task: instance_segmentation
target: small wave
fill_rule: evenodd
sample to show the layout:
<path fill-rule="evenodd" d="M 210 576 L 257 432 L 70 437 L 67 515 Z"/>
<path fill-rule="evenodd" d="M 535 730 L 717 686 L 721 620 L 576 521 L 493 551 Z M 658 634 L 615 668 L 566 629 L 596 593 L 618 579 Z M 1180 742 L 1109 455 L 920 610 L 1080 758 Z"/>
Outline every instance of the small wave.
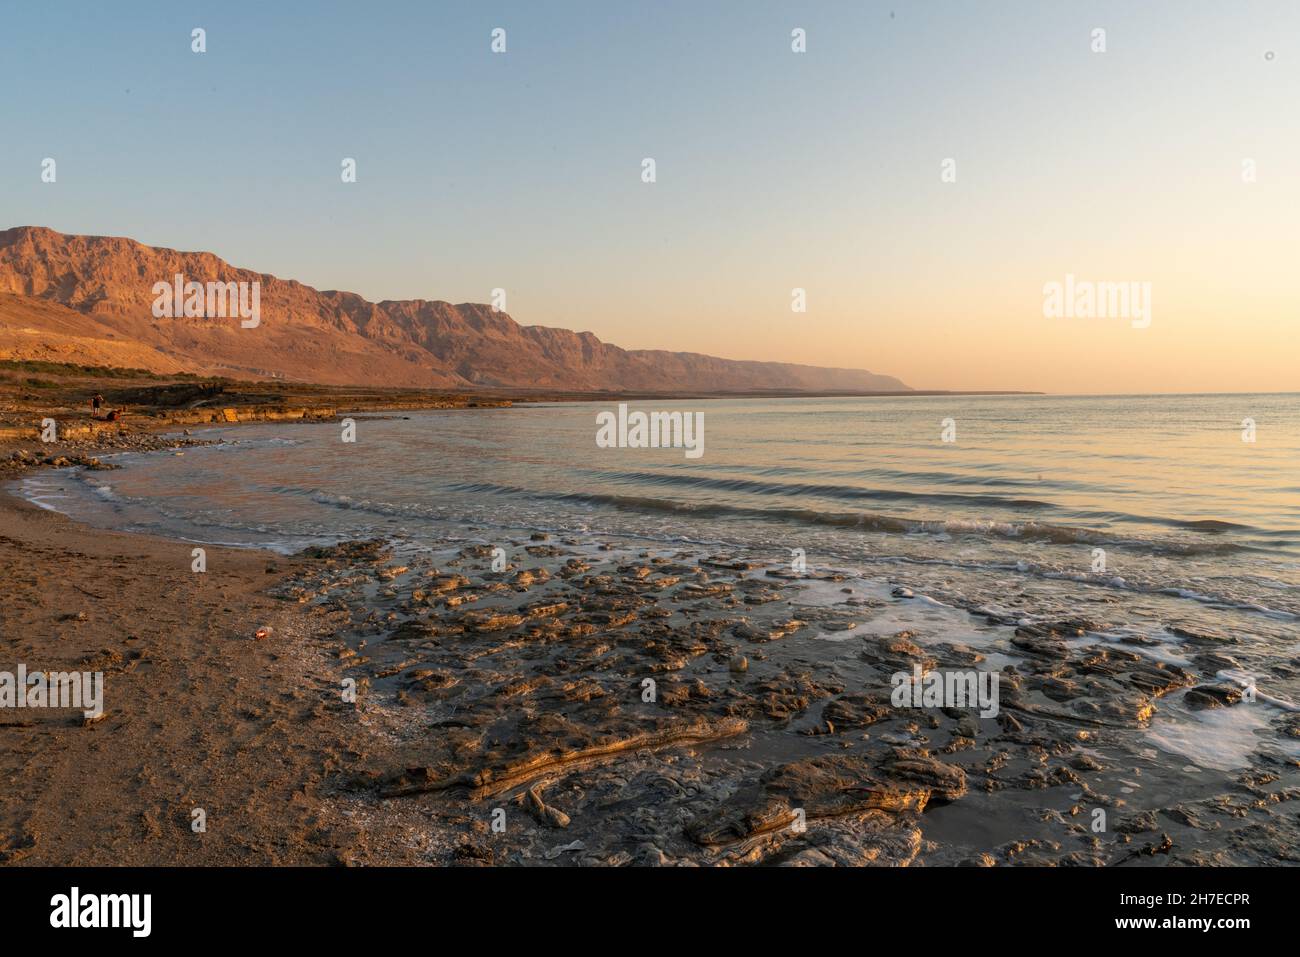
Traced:
<path fill-rule="evenodd" d="M 685 502 L 632 493 L 575 493 L 578 497 L 517 487 L 478 482 L 451 485 L 453 491 L 525 496 L 566 501 L 602 501 L 616 507 L 638 506 L 655 511 L 667 510 L 698 515 L 771 515 L 822 524 L 859 525 L 887 532 L 948 532 L 954 534 L 986 534 L 992 537 L 1050 541 L 1062 544 L 1108 544 L 1185 555 L 1224 555 L 1244 551 L 1261 551 L 1277 544 L 1271 541 L 1157 541 L 1137 533 L 1128 536 L 1098 531 L 1086 526 L 1039 520 L 1026 521 L 972 518 L 939 522 L 915 517 L 901 518 L 870 513 L 864 521 L 858 515 L 811 507 L 761 508 L 726 502 Z M 651 472 L 605 472 L 585 470 L 592 477 L 638 484 L 650 488 L 669 486 L 762 496 L 787 496 L 796 501 L 801 497 L 849 500 L 879 500 L 915 504 L 977 505 L 980 511 L 1003 509 L 1010 511 L 1064 511 L 1060 505 L 1036 499 L 952 493 L 928 493 L 860 488 L 829 484 L 765 482 L 736 477 L 730 478 Z M 1068 512 L 1071 520 L 1135 526 L 1152 525 L 1203 533 L 1244 532 L 1267 538 L 1293 531 L 1270 532 L 1245 524 L 1215 519 L 1190 520 L 1114 512 Z"/>
<path fill-rule="evenodd" d="M 655 487 L 668 486 L 708 489 L 718 491 L 793 497 L 818 496 L 831 499 L 901 501 L 942 504 L 973 504 L 1018 510 L 1057 509 L 1054 503 L 1025 498 L 1010 498 L 994 495 L 951 492 L 915 492 L 898 489 L 872 489 L 839 484 L 762 482 L 744 478 L 718 478 L 707 476 L 650 472 L 606 473 L 606 477 Z"/>
<path fill-rule="evenodd" d="M 440 514 L 439 510 L 429 506 L 414 504 L 401 504 L 355 498 L 351 496 L 315 489 L 306 493 L 309 498 L 316 503 L 341 509 L 365 512 L 388 517 L 434 517 Z M 301 491 L 278 488 L 274 491 Z"/>
<path fill-rule="evenodd" d="M 1247 531 L 1257 531 L 1251 526 L 1228 521 L 1208 519 L 1204 520 L 1170 520 L 1172 524 L 1192 530 L 1213 532 L 1242 530 Z"/>
<path fill-rule="evenodd" d="M 970 519 L 949 519 L 935 520 L 892 516 L 869 512 L 839 512 L 790 507 L 764 508 L 716 503 L 697 503 L 639 495 L 622 495 L 606 493 L 549 493 L 487 483 L 465 483 L 451 486 L 452 490 L 481 494 L 485 493 L 575 504 L 604 506 L 626 510 L 683 514 L 699 517 L 746 518 L 858 529 L 870 532 L 964 536 L 989 539 L 1033 541 L 1065 545 L 1097 545 L 1187 556 L 1228 554 L 1249 550 L 1249 546 L 1228 542 L 1160 541 L 1114 535 L 1093 529 L 1032 521 L 1022 522 Z"/>

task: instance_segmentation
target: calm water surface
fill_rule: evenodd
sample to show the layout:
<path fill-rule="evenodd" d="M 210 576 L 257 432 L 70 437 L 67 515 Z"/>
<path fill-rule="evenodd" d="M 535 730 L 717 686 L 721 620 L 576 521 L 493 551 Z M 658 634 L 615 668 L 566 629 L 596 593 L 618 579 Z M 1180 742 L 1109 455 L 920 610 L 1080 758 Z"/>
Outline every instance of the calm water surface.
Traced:
<path fill-rule="evenodd" d="M 695 460 L 674 449 L 597 449 L 595 415 L 609 405 L 579 404 L 461 412 L 426 412 L 395 420 L 359 420 L 356 444 L 343 443 L 338 425 L 250 426 L 204 432 L 234 444 L 172 455 L 119 455 L 124 471 L 32 476 L 23 489 L 31 499 L 94 523 L 205 540 L 293 548 L 307 542 L 371 533 L 437 539 L 495 527 L 723 543 L 766 551 L 777 561 L 797 548 L 826 560 L 939 563 L 1141 592 L 1182 591 L 1188 601 L 1220 604 L 1284 618 L 1300 613 L 1300 396 L 1037 397 L 744 400 L 632 404 L 632 408 L 703 412 L 705 455 Z M 940 440 L 945 418 L 955 422 L 956 442 Z M 1244 418 L 1256 425 L 1255 442 L 1242 441 Z"/>

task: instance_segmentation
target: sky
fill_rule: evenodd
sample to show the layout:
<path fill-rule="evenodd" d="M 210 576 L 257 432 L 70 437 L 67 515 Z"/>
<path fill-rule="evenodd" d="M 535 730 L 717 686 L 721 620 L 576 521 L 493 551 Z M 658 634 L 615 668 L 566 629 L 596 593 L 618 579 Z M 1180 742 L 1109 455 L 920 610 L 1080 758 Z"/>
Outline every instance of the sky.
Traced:
<path fill-rule="evenodd" d="M 0 3 L 0 227 L 35 225 L 215 253 L 235 265 L 377 300 L 415 298 L 484 302 L 504 288 L 507 310 L 520 323 L 568 327 L 628 348 L 661 348 L 888 372 L 916 388 L 1122 393 L 1300 391 L 1300 4 L 1293 2 L 1144 2 L 773 2 L 728 0 L 483 3 L 392 2 Z M 1046 316 L 1044 286 L 1078 281 L 1150 283 L 1150 324 L 1124 317 Z M 192 52 L 192 29 L 206 30 L 206 53 Z M 342 182 L 342 159 L 356 159 L 356 182 Z M 505 29 L 506 53 L 491 52 L 493 29 Z M 45 157 L 56 159 L 57 181 L 41 181 Z M 791 50 L 794 29 L 806 30 L 806 53 Z M 643 158 L 655 159 L 655 182 L 642 181 Z M 806 312 L 792 310 L 793 289 L 805 289 Z"/>

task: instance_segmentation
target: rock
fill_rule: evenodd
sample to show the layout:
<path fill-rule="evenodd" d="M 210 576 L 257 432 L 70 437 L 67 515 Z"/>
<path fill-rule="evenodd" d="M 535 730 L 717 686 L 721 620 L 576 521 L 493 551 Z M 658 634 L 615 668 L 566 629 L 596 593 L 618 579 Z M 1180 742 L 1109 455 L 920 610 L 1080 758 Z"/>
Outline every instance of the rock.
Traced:
<path fill-rule="evenodd" d="M 979 724 L 976 718 L 970 715 L 965 715 L 959 719 L 955 732 L 959 736 L 975 740 L 978 736 Z"/>
<path fill-rule="evenodd" d="M 742 655 L 735 655 L 729 661 L 729 668 L 732 673 L 740 674 L 746 672 L 749 666 L 748 659 Z"/>
<path fill-rule="evenodd" d="M 1156 646 L 1160 643 L 1146 635 L 1136 634 L 1123 635 L 1119 640 L 1122 644 L 1146 647 Z"/>
<path fill-rule="evenodd" d="M 1011 640 L 1011 644 L 1018 649 L 1030 655 L 1051 658 L 1066 658 L 1069 654 L 1069 647 L 1059 638 L 1054 636 L 1038 634 L 1024 628 L 1018 628 Z"/>
<path fill-rule="evenodd" d="M 1153 856 L 1157 854 L 1169 854 L 1174 846 L 1172 839 L 1168 834 L 1162 834 L 1159 842 L 1149 843 L 1125 856 L 1115 863 L 1123 863 L 1130 860 L 1146 856 Z"/>
<path fill-rule="evenodd" d="M 476 633 L 487 633 L 503 631 L 516 627 L 523 623 L 524 617 L 518 614 L 484 610 L 465 612 L 458 622 L 468 631 Z"/>
<path fill-rule="evenodd" d="M 453 592 L 470 585 L 470 580 L 465 576 L 453 573 L 449 574 L 442 574 L 434 572 L 427 583 L 428 592 L 437 595 L 444 595 L 449 592 Z"/>
<path fill-rule="evenodd" d="M 1300 738 L 1300 714 L 1291 714 L 1282 719 L 1281 725 L 1279 729 L 1280 734 L 1290 738 Z"/>
<path fill-rule="evenodd" d="M 869 759 L 855 755 L 833 755 L 815 757 L 778 766 L 713 809 L 693 819 L 687 826 L 687 834 L 697 845 L 710 846 L 730 844 L 755 835 L 789 828 L 801 819 L 805 822 L 870 811 L 893 815 L 922 811 L 930 797 L 929 789 L 882 779 L 872 768 Z"/>
<path fill-rule="evenodd" d="M 1157 830 L 1158 824 L 1155 814 L 1149 810 L 1122 815 L 1119 820 L 1113 823 L 1113 828 L 1116 832 L 1124 834 L 1134 834 L 1151 832 Z"/>
<path fill-rule="evenodd" d="M 536 584 L 550 580 L 550 576 L 544 567 L 534 569 L 523 569 L 516 573 L 512 580 L 512 584 L 518 588 L 525 590 Z"/>
<path fill-rule="evenodd" d="M 668 865 L 668 860 L 661 849 L 652 843 L 647 842 L 640 845 L 635 862 L 637 866 L 648 867 L 662 867 Z"/>
<path fill-rule="evenodd" d="M 822 717 L 832 728 L 847 729 L 863 728 L 892 716 L 895 712 L 888 701 L 866 694 L 848 694 L 827 703 L 822 712 Z"/>
<path fill-rule="evenodd" d="M 1170 625 L 1166 630 L 1172 635 L 1194 643 L 1217 645 L 1234 645 L 1239 643 L 1237 638 L 1204 629 L 1187 627 L 1182 625 Z"/>
<path fill-rule="evenodd" d="M 1183 703 L 1188 707 L 1194 710 L 1200 710 L 1231 706 L 1240 702 L 1243 697 L 1242 689 L 1235 685 L 1221 683 L 1210 685 L 1202 685 L 1189 689 L 1183 697 Z"/>
<path fill-rule="evenodd" d="M 388 543 L 382 539 L 371 539 L 345 542 L 330 546 L 311 546 L 299 553 L 300 557 L 315 559 L 355 562 L 374 561 L 380 560 L 388 553 Z"/>
<path fill-rule="evenodd" d="M 1180 805 L 1175 807 L 1162 809 L 1160 813 L 1185 826 L 1201 830 L 1216 830 L 1221 826 L 1219 822 L 1207 823 L 1196 814 L 1194 810 L 1184 805 Z"/>
<path fill-rule="evenodd" d="M 779 866 L 792 867 L 817 867 L 836 866 L 836 862 L 822 851 L 816 848 L 807 848 L 782 861 Z"/>
<path fill-rule="evenodd" d="M 1130 683 L 1149 696 L 1159 697 L 1172 690 L 1192 684 L 1196 679 L 1181 668 L 1161 662 L 1144 663 L 1129 674 Z"/>
<path fill-rule="evenodd" d="M 1230 656 L 1215 652 L 1204 652 L 1193 657 L 1192 662 L 1205 673 L 1213 675 L 1226 670 L 1241 670 L 1242 666 L 1236 659 Z"/>
<path fill-rule="evenodd" d="M 519 612 L 529 619 L 549 618 L 561 615 L 569 609 L 569 603 L 564 601 L 548 601 L 543 600 L 529 603 L 520 608 Z"/>
<path fill-rule="evenodd" d="M 756 643 L 761 643 L 780 639 L 796 631 L 805 625 L 803 621 L 791 619 L 763 625 L 753 625 L 746 622 L 733 627 L 733 633 L 737 636 Z"/>
<path fill-rule="evenodd" d="M 850 620 L 835 620 L 820 623 L 820 627 L 828 631 L 847 631 L 858 627 L 858 622 Z"/>
<path fill-rule="evenodd" d="M 439 634 L 440 630 L 436 624 L 426 620 L 414 619 L 403 622 L 388 635 L 388 640 L 418 640 L 431 638 Z"/>
<path fill-rule="evenodd" d="M 734 588 L 731 584 L 720 582 L 697 582 L 683 585 L 677 594 L 681 597 L 692 599 L 720 596 L 731 592 Z"/>
<path fill-rule="evenodd" d="M 936 668 L 937 661 L 920 647 L 910 640 L 911 632 L 903 632 L 890 637 L 876 637 L 868 639 L 861 653 L 862 658 L 877 664 L 892 672 L 902 671 L 911 672 L 914 665 L 920 665 L 924 674 Z"/>
<path fill-rule="evenodd" d="M 956 801 L 965 795 L 967 788 L 965 771 L 959 766 L 942 762 L 932 757 L 921 755 L 897 756 L 884 764 L 883 769 L 891 778 L 925 787 L 936 800 Z"/>

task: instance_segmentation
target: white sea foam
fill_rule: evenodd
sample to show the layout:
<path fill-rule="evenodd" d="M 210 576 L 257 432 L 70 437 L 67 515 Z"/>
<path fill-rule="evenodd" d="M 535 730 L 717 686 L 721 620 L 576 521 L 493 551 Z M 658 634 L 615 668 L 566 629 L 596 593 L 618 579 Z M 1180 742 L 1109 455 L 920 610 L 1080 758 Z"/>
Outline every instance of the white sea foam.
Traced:
<path fill-rule="evenodd" d="M 1201 767 L 1230 771 L 1250 766 L 1250 756 L 1266 742 L 1262 734 L 1267 731 L 1270 723 L 1266 715 L 1247 704 L 1193 712 L 1189 715 L 1157 715 L 1147 733 L 1149 739 L 1162 750 L 1181 755 Z"/>

